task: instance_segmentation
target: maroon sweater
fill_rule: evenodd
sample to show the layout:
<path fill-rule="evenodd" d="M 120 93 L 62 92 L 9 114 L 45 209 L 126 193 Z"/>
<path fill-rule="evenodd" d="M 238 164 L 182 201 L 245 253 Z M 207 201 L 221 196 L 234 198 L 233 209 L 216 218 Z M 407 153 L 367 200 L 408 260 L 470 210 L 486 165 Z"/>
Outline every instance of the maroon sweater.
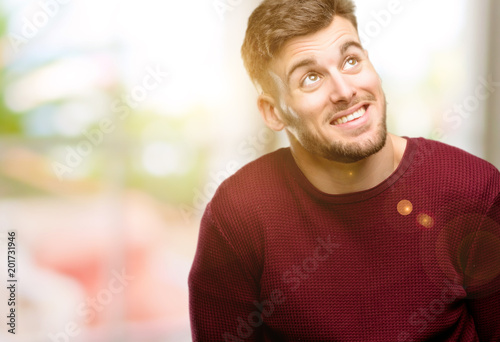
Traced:
<path fill-rule="evenodd" d="M 500 341 L 500 174 L 492 165 L 459 149 L 434 141 L 410 138 L 400 165 L 391 176 L 374 188 L 356 193 L 332 195 L 321 192 L 309 182 L 296 165 L 289 149 L 281 149 L 250 163 L 222 183 L 203 215 L 196 256 L 189 277 L 192 334 L 195 341 Z"/>

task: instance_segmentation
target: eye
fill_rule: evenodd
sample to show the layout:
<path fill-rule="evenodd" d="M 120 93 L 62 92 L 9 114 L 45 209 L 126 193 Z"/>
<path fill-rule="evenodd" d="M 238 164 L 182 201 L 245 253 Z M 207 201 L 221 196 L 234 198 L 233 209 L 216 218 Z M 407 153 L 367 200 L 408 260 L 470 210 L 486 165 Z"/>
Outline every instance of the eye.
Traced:
<path fill-rule="evenodd" d="M 344 69 L 347 70 L 351 68 L 356 66 L 358 63 L 358 59 L 354 57 L 348 57 L 344 65 Z"/>
<path fill-rule="evenodd" d="M 316 83 L 320 80 L 320 76 L 318 74 L 312 73 L 310 74 L 308 74 L 302 82 L 301 85 L 305 87 L 311 86 L 312 85 Z"/>

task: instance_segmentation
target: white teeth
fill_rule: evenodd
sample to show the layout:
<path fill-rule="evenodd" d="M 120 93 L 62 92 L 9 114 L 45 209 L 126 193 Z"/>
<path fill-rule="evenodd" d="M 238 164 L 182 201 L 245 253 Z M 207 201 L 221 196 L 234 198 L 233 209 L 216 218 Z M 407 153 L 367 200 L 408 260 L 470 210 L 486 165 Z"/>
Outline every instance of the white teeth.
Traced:
<path fill-rule="evenodd" d="M 362 117 L 366 111 L 364 107 L 363 107 L 359 109 L 359 110 L 352 114 L 350 114 L 341 118 L 337 119 L 334 124 L 337 125 L 351 121 L 358 118 Z"/>

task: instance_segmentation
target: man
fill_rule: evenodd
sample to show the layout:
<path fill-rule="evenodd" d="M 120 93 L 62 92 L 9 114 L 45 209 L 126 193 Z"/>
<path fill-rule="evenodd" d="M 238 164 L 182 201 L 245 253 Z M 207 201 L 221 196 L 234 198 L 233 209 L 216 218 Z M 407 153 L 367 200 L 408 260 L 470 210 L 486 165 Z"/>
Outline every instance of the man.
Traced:
<path fill-rule="evenodd" d="M 404 138 L 386 133 L 386 103 L 380 80 L 359 40 L 352 0 L 266 0 L 251 14 L 242 51 L 245 66 L 260 91 L 258 107 L 266 124 L 273 130 L 286 130 L 291 146 L 271 153 L 247 165 L 223 183 L 207 207 L 202 221 L 197 251 L 189 279 L 192 334 L 195 341 L 500 341 L 500 173 L 490 164 L 454 147 L 421 138 Z"/>

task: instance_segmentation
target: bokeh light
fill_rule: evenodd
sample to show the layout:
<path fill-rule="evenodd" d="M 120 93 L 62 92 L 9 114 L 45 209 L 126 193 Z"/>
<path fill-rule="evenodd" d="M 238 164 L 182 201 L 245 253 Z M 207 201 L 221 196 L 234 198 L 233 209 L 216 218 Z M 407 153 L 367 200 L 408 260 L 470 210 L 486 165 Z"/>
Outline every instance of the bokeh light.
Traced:
<path fill-rule="evenodd" d="M 407 200 L 401 200 L 397 205 L 397 210 L 401 215 L 406 216 L 411 214 L 413 210 L 413 206 L 411 202 Z"/>
<path fill-rule="evenodd" d="M 418 223 L 426 228 L 432 228 L 434 225 L 434 221 L 432 217 L 426 214 L 422 214 L 424 213 L 417 215 L 417 221 Z"/>

